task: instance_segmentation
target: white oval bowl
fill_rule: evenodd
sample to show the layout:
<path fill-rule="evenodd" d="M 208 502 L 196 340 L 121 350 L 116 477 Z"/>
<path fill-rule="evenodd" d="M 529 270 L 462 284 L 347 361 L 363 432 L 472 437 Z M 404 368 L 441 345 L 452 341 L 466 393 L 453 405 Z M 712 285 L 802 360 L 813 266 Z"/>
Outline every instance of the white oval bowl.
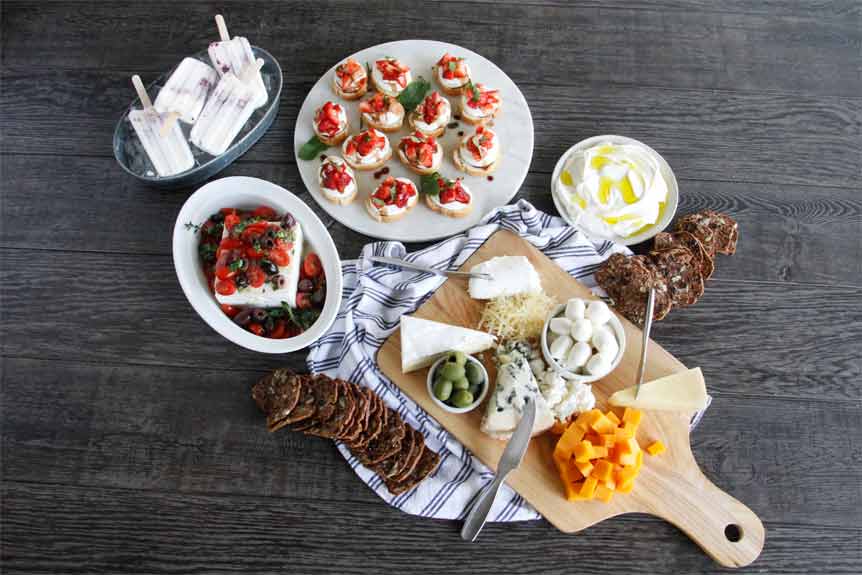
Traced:
<path fill-rule="evenodd" d="M 573 373 L 555 359 L 550 352 L 548 342 L 548 334 L 550 321 L 565 310 L 566 304 L 560 304 L 550 313 L 545 322 L 541 337 L 541 350 L 546 363 L 565 379 L 586 384 L 592 383 L 605 377 L 615 369 L 620 363 L 625 351 L 626 341 L 625 332 L 622 324 L 612 309 L 608 323 L 612 329 L 619 345 L 619 350 L 612 362 L 610 368 L 606 373 L 599 375 L 584 375 Z M 590 300 L 585 300 L 588 304 Z"/>
<path fill-rule="evenodd" d="M 489 377 L 486 369 L 482 362 L 467 354 L 468 361 L 471 361 L 479 365 L 485 380 L 482 392 L 478 398 L 474 398 L 474 402 L 469 406 L 461 408 L 453 407 L 438 399 L 433 392 L 433 375 L 441 363 L 447 359 L 447 354 L 435 361 L 429 369 L 426 379 L 426 387 L 429 395 L 436 405 L 448 412 L 459 414 L 471 411 L 480 405 L 484 400 L 487 395 L 488 389 L 490 385 Z"/>
<path fill-rule="evenodd" d="M 656 223 L 646 230 L 640 233 L 626 237 L 615 235 L 607 236 L 580 226 L 588 235 L 596 239 L 608 240 L 625 245 L 634 245 L 650 239 L 660 232 L 667 228 L 675 215 L 678 206 L 679 194 L 678 184 L 674 172 L 662 156 L 652 148 L 641 142 L 632 138 L 614 135 L 601 135 L 585 139 L 577 143 L 567 150 L 559 159 L 554 169 L 551 181 L 551 191 L 555 207 L 563 219 L 573 227 L 579 227 L 576 217 L 568 211 L 567 207 L 558 197 L 556 185 L 564 165 L 574 153 L 579 152 L 600 142 L 610 142 L 616 144 L 624 144 L 641 146 L 657 159 L 662 174 L 668 185 L 668 197 L 664 210 Z"/>
<path fill-rule="evenodd" d="M 321 337 L 333 323 L 340 306 L 342 294 L 342 274 L 340 258 L 331 236 L 321 221 L 303 201 L 287 190 L 273 183 L 253 177 L 234 176 L 211 181 L 192 194 L 181 208 L 174 227 L 172 250 L 175 269 L 180 284 L 191 305 L 204 321 L 222 336 L 242 347 L 264 353 L 289 353 L 306 347 Z M 327 287 L 323 310 L 317 321 L 306 331 L 292 338 L 274 339 L 257 336 L 234 323 L 220 308 L 208 285 L 198 257 L 198 234 L 186 229 L 186 223 L 201 224 L 221 208 L 232 207 L 252 209 L 261 205 L 270 206 L 280 213 L 291 212 L 302 227 L 306 241 L 320 257 L 326 277 Z"/>

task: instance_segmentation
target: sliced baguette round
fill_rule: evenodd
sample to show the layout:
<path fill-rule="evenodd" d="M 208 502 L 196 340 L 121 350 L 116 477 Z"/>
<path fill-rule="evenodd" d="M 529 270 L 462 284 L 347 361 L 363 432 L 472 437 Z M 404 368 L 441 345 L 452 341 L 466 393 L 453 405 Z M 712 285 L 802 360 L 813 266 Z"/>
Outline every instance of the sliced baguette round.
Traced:
<path fill-rule="evenodd" d="M 441 126 L 437 129 L 433 131 L 426 131 L 420 128 L 416 124 L 416 118 L 418 118 L 418 114 L 414 110 L 408 117 L 408 124 L 410 128 L 421 133 L 426 136 L 441 137 L 445 132 L 446 128 L 445 124 Z"/>
<path fill-rule="evenodd" d="M 381 223 L 390 223 L 399 220 L 412 210 L 418 202 L 418 192 L 417 195 L 412 196 L 408 202 L 405 210 L 393 215 L 382 214 L 373 204 L 371 200 L 372 196 L 370 195 L 366 198 L 365 203 L 366 210 L 372 218 Z"/>
<path fill-rule="evenodd" d="M 443 153 L 440 157 L 440 161 L 428 168 L 417 166 L 411 163 L 399 146 L 398 151 L 398 158 L 408 169 L 417 174 L 422 175 L 429 175 L 439 170 L 442 163 Z"/>
<path fill-rule="evenodd" d="M 406 88 L 396 91 L 389 90 L 386 86 L 382 86 L 377 83 L 374 77 L 373 73 L 369 75 L 369 80 L 366 84 L 370 83 L 375 90 L 384 94 L 391 97 L 396 97 Z"/>
<path fill-rule="evenodd" d="M 460 218 L 465 217 L 472 212 L 474 201 L 473 203 L 471 194 L 471 201 L 466 208 L 459 210 L 454 210 L 438 203 L 433 201 L 430 195 L 425 194 L 425 203 L 430 209 L 445 216 L 453 218 Z"/>
<path fill-rule="evenodd" d="M 367 76 L 365 83 L 361 89 L 354 92 L 346 92 L 342 90 L 337 81 L 337 76 L 333 71 L 332 88 L 334 93 L 342 99 L 350 101 L 357 100 L 367 93 L 369 82 Z"/>
<path fill-rule="evenodd" d="M 349 119 L 342 129 L 333 136 L 327 136 L 318 132 L 316 124 L 314 126 L 314 131 L 320 141 L 329 146 L 336 146 L 341 144 L 348 137 L 350 130 Z"/>
<path fill-rule="evenodd" d="M 460 116 L 461 120 L 467 123 L 475 126 L 487 124 L 499 116 L 500 112 L 502 108 L 502 105 L 498 106 L 494 113 L 494 114 L 481 118 L 472 118 L 464 113 L 464 105 L 462 102 Z"/>
<path fill-rule="evenodd" d="M 390 159 L 392 155 L 392 150 L 390 146 L 389 152 L 377 162 L 373 164 L 359 164 L 351 162 L 348 156 L 343 154 L 344 160 L 349 166 L 355 170 L 362 171 L 370 171 L 375 170 L 381 167 Z"/>
<path fill-rule="evenodd" d="M 458 96 L 462 94 L 466 85 L 466 83 L 456 88 L 452 88 L 445 86 L 441 79 L 439 72 L 439 67 L 435 65 L 432 69 L 435 80 L 438 86 L 443 93 L 449 96 Z"/>
<path fill-rule="evenodd" d="M 376 121 L 368 114 L 360 112 L 360 115 L 363 121 L 370 126 L 386 133 L 393 133 L 398 131 L 402 128 L 404 121 L 405 111 L 401 103 L 393 98 L 393 103 L 392 107 L 400 118 L 398 123 L 392 126 L 388 126 Z"/>
<path fill-rule="evenodd" d="M 335 204 L 343 206 L 348 205 L 354 201 L 358 194 L 358 184 L 354 186 L 354 190 L 352 194 L 348 195 L 340 195 L 335 197 L 331 197 L 323 192 L 321 190 L 321 195 L 323 195 L 325 199 Z"/>
<path fill-rule="evenodd" d="M 501 162 L 501 158 L 500 154 L 494 162 L 483 168 L 479 168 L 468 164 L 463 161 L 460 154 L 461 145 L 460 144 L 453 150 L 453 161 L 458 169 L 470 175 L 477 176 L 485 176 L 494 172 Z"/>

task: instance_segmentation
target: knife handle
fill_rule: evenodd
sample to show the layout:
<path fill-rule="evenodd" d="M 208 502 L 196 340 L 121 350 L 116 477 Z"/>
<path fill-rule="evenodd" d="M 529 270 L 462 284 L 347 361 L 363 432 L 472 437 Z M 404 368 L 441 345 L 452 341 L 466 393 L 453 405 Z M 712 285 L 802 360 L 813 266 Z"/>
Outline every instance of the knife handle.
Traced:
<path fill-rule="evenodd" d="M 473 506 L 463 525 L 461 532 L 462 539 L 466 541 L 475 541 L 483 527 L 494 503 L 498 492 L 507 474 L 498 474 L 491 483 L 487 485 Z"/>

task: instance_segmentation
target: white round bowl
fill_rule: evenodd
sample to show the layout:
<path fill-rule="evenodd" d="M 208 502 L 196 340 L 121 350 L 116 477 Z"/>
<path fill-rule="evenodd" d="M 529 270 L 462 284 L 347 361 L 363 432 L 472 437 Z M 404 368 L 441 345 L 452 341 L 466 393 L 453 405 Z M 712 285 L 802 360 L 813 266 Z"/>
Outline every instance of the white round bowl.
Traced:
<path fill-rule="evenodd" d="M 481 404 L 487 395 L 488 389 L 490 385 L 489 377 L 486 369 L 482 362 L 467 354 L 467 360 L 479 365 L 485 381 L 483 388 L 478 398 L 474 398 L 474 402 L 469 406 L 461 408 L 453 407 L 438 399 L 433 392 L 433 375 L 440 364 L 447 359 L 448 354 L 435 361 L 429 369 L 426 380 L 426 385 L 427 391 L 432 400 L 441 408 L 447 412 L 459 414 L 471 411 Z"/>
<path fill-rule="evenodd" d="M 332 238 L 321 221 L 303 201 L 287 190 L 271 182 L 251 177 L 233 176 L 212 181 L 200 188 L 190 196 L 181 209 L 174 227 L 172 253 L 177 276 L 184 293 L 194 309 L 208 325 L 224 337 L 245 348 L 264 353 L 288 353 L 304 348 L 318 339 L 329 329 L 339 309 L 342 295 L 342 274 L 340 258 Z M 326 277 L 327 286 L 326 297 L 321 315 L 309 329 L 296 337 L 284 339 L 274 339 L 258 336 L 237 325 L 220 308 L 208 286 L 198 255 L 198 234 L 186 227 L 188 223 L 200 225 L 219 209 L 228 207 L 253 208 L 262 205 L 270 206 L 280 213 L 290 212 L 302 227 L 306 241 L 320 257 Z"/>
<path fill-rule="evenodd" d="M 555 206 L 563 219 L 573 227 L 580 227 L 590 236 L 596 239 L 608 240 L 625 245 L 633 245 L 646 241 L 665 229 L 673 219 L 677 209 L 679 197 L 678 184 L 673 171 L 669 165 L 661 155 L 650 147 L 639 141 L 628 137 L 613 135 L 601 135 L 585 139 L 577 143 L 567 150 L 559 159 L 552 174 L 551 185 L 551 192 Z M 667 201 L 658 221 L 653 225 L 640 233 L 626 237 L 616 235 L 608 236 L 578 225 L 576 214 L 571 214 L 565 204 L 559 199 L 557 191 L 557 184 L 561 172 L 568 159 L 575 153 L 590 147 L 600 142 L 609 142 L 617 144 L 640 145 L 658 160 L 660 170 L 668 185 L 668 196 Z"/>
<path fill-rule="evenodd" d="M 622 323 L 612 310 L 608 323 L 613 331 L 619 345 L 619 349 L 611 364 L 610 369 L 605 373 L 598 375 L 585 375 L 573 373 L 555 359 L 550 352 L 548 341 L 549 324 L 551 320 L 565 310 L 566 304 L 560 304 L 550 313 L 545 322 L 541 337 L 541 349 L 545 362 L 565 379 L 581 383 L 588 384 L 599 380 L 611 373 L 620 363 L 625 351 L 626 341 L 625 332 Z"/>

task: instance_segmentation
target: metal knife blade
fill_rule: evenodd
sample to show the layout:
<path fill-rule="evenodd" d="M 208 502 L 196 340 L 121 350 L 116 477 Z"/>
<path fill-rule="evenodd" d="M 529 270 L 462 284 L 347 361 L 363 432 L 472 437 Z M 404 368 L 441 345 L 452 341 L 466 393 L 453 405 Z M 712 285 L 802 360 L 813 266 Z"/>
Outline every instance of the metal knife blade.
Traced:
<path fill-rule="evenodd" d="M 635 400 L 638 396 L 644 378 L 648 346 L 653 318 L 655 298 L 655 292 L 654 288 L 650 288 L 647 301 L 644 319 L 644 324 L 642 334 L 642 345 L 640 361 L 637 376 L 637 381 L 635 391 Z"/>

